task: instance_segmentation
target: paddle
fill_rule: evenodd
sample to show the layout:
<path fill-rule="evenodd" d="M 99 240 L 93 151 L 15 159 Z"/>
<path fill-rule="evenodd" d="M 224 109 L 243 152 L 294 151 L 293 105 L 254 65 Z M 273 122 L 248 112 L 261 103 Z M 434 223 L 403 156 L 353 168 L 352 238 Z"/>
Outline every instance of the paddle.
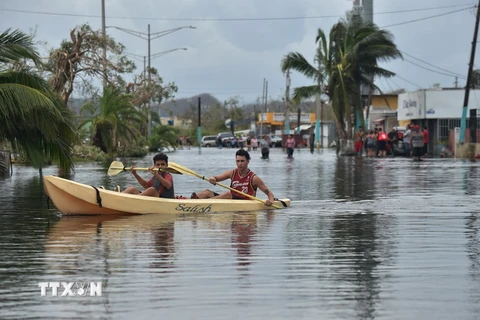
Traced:
<path fill-rule="evenodd" d="M 110 166 L 107 172 L 108 176 L 113 176 L 118 174 L 121 172 L 126 171 L 130 171 L 130 167 L 125 167 L 122 162 L 118 161 L 113 161 Z M 170 167 L 159 168 L 155 168 L 152 170 L 156 171 L 160 171 L 167 172 L 175 174 L 181 174 L 183 173 L 174 169 L 169 166 Z M 148 168 L 140 168 L 134 167 L 134 170 L 141 171 L 147 171 L 150 169 Z"/>
<path fill-rule="evenodd" d="M 208 178 L 197 173 L 190 169 L 173 162 L 169 162 L 169 167 L 179 172 L 197 177 L 203 180 L 207 180 L 208 182 Z M 232 188 L 226 185 L 225 185 L 218 182 L 215 184 L 217 185 L 224 188 L 242 195 L 253 200 L 259 201 L 260 202 L 266 205 L 266 201 L 255 197 Z M 281 209 L 282 207 L 277 206 L 273 204 L 271 206 L 278 209 Z"/>

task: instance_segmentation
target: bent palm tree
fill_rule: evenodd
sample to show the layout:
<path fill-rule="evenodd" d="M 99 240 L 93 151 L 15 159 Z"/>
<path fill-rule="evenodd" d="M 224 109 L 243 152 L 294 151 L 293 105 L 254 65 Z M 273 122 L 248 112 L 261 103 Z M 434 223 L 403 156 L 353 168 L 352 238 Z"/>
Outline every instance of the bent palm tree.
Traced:
<path fill-rule="evenodd" d="M 40 59 L 34 48 L 31 37 L 18 30 L 13 31 L 9 29 L 0 34 L 0 140 L 8 140 L 16 151 L 24 151 L 28 161 L 34 165 L 41 165 L 50 160 L 58 160 L 61 167 L 68 172 L 73 166 L 71 155 L 72 145 L 76 140 L 76 133 L 74 128 L 72 115 L 53 93 L 47 83 L 35 73 L 33 69 L 18 62 L 24 59 L 31 61 L 36 65 L 40 65 Z M 12 66 L 17 63 L 17 67 Z"/>
<path fill-rule="evenodd" d="M 145 121 L 145 117 L 132 105 L 130 96 L 124 94 L 119 90 L 108 86 L 104 91 L 103 96 L 99 98 L 98 102 L 89 102 L 81 107 L 80 114 L 88 117 L 79 125 L 79 129 L 90 125 L 92 130 L 93 145 L 101 148 L 106 153 L 114 152 L 117 138 L 124 138 L 129 141 L 132 140 L 137 141 L 140 136 L 139 128 Z"/>
<path fill-rule="evenodd" d="M 382 77 L 392 77 L 395 73 L 379 67 L 378 63 L 388 61 L 402 56 L 393 41 L 393 37 L 388 31 L 379 29 L 375 24 L 363 21 L 355 17 L 347 20 L 341 20 L 331 28 L 328 40 L 323 30 L 319 29 L 316 41 L 318 47 L 315 56 L 316 67 L 309 63 L 300 53 L 292 52 L 285 56 L 281 63 L 281 68 L 284 72 L 290 69 L 295 70 L 314 80 L 314 85 L 294 89 L 293 99 L 297 101 L 310 98 L 316 95 L 325 94 L 329 97 L 335 117 L 337 131 L 340 138 L 342 153 L 346 153 L 352 147 L 353 133 L 353 119 L 355 114 L 360 116 L 363 124 L 363 117 L 360 88 L 364 86 L 380 89 L 372 82 L 372 76 Z"/>

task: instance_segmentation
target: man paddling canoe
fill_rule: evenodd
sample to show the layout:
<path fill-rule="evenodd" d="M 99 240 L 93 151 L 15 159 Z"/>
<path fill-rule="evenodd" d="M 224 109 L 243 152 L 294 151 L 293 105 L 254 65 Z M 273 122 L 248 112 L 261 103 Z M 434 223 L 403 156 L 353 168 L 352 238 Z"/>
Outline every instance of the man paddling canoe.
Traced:
<path fill-rule="evenodd" d="M 157 168 L 168 167 L 168 156 L 163 153 L 159 153 L 153 157 L 154 166 L 148 168 L 149 172 L 153 174 L 153 177 L 147 181 L 145 180 L 137 174 L 135 168 L 132 166 L 130 170 L 137 180 L 145 189 L 143 192 L 139 191 L 136 187 L 130 186 L 122 192 L 127 193 L 154 197 L 169 198 L 174 198 L 174 189 L 173 178 L 171 174 L 167 172 L 163 172 L 153 169 Z"/>
<path fill-rule="evenodd" d="M 259 177 L 248 168 L 248 165 L 250 161 L 250 156 L 248 152 L 242 149 L 236 152 L 236 169 L 229 170 L 217 176 L 213 176 L 208 179 L 209 182 L 214 185 L 218 182 L 220 182 L 231 178 L 231 188 L 252 196 L 256 196 L 256 190 L 259 189 L 265 193 L 268 197 L 265 203 L 269 206 L 274 202 L 274 196 L 273 194 Z M 228 191 L 221 194 L 216 193 L 208 189 L 202 191 L 197 193 L 192 193 L 191 199 L 205 199 L 209 198 L 226 199 L 233 199 L 248 200 L 249 198 L 241 194 L 234 191 Z"/>

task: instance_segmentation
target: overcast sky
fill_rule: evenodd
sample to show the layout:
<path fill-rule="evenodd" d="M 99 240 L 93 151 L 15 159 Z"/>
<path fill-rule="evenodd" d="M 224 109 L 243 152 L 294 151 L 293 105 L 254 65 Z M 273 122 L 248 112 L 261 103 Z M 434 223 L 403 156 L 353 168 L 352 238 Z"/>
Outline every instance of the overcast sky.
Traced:
<path fill-rule="evenodd" d="M 106 24 L 146 33 L 148 23 L 153 33 L 178 27 L 192 25 L 197 29 L 185 29 L 151 41 L 151 54 L 185 46 L 188 51 L 177 51 L 152 60 L 152 66 L 158 69 L 165 81 L 174 81 L 179 87 L 177 97 L 186 97 L 205 92 L 211 93 L 222 101 L 238 95 L 243 103 L 253 102 L 262 95 L 263 78 L 267 78 L 269 85 L 269 97 L 276 99 L 285 93 L 285 79 L 280 69 L 280 62 L 283 56 L 291 51 L 298 51 L 313 62 L 316 30 L 320 28 L 327 30 L 352 7 L 353 0 L 106 0 Z M 472 0 L 405 0 L 401 1 L 385 0 L 374 0 L 374 22 L 383 27 L 405 22 L 409 23 L 386 28 L 393 33 L 399 49 L 414 57 L 404 56 L 410 61 L 396 61 L 383 65 L 400 76 L 389 80 L 377 80 L 377 84 L 384 92 L 403 88 L 409 91 L 430 87 L 435 83 L 452 88 L 456 76 L 433 73 L 411 63 L 443 73 L 467 74 L 475 19 L 474 10 L 466 10 L 416 22 L 414 20 L 460 10 L 476 3 Z M 9 27 L 27 32 L 31 29 L 37 28 L 36 40 L 46 41 L 50 47 L 57 47 L 73 27 L 87 22 L 94 28 L 101 28 L 101 0 L 0 0 L 0 27 L 2 31 Z M 147 41 L 110 27 L 107 32 L 126 46 L 128 52 L 140 55 L 147 55 Z M 312 84 L 309 80 L 294 72 L 292 76 L 292 87 Z M 248 19 L 269 18 L 286 18 L 305 17 L 300 19 L 266 20 L 217 20 L 236 18 Z M 136 61 L 139 70 L 143 69 L 143 62 Z M 466 80 L 459 78 L 459 85 L 463 86 Z M 307 18 L 319 16 L 334 16 L 325 18 Z M 416 58 L 432 64 L 427 65 Z M 167 19 L 186 19 L 181 21 Z M 81 17 L 68 15 L 86 15 Z"/>

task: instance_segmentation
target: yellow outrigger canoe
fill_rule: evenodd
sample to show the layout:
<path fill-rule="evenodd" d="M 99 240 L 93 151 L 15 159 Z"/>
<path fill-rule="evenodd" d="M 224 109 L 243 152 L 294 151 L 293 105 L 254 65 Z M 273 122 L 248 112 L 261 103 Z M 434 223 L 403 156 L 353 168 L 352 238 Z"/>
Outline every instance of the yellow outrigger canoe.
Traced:
<path fill-rule="evenodd" d="M 251 200 L 207 199 L 168 199 L 143 196 L 121 193 L 91 186 L 54 176 L 44 176 L 44 183 L 45 192 L 59 211 L 65 215 L 95 215 L 106 214 L 110 215 L 133 214 L 177 214 L 227 212 L 268 210 L 290 206 L 290 199 L 280 199 L 275 202 L 273 206 L 268 206 L 259 201 Z"/>

